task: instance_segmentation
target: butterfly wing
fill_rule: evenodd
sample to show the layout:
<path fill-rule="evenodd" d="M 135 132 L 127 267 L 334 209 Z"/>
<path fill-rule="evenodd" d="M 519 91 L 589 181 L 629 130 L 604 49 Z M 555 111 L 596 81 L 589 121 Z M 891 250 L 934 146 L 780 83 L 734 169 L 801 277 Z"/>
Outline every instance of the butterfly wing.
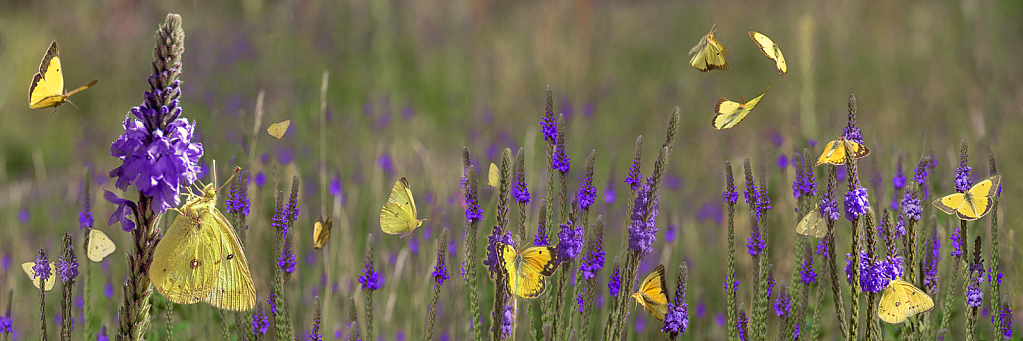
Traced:
<path fill-rule="evenodd" d="M 207 214 L 214 218 L 204 228 L 218 231 L 221 241 L 220 245 L 222 257 L 216 263 L 221 263 L 219 272 L 215 284 L 204 301 L 218 308 L 236 311 L 245 311 L 253 308 L 256 301 L 255 290 L 247 262 L 247 258 L 235 232 L 228 221 L 216 207 L 212 205 L 205 208 Z"/>
<path fill-rule="evenodd" d="M 931 297 L 919 289 L 907 282 L 898 279 L 894 280 L 899 287 L 905 294 L 905 302 L 908 308 L 908 316 L 913 316 L 920 313 L 931 311 L 934 307 L 934 303 Z"/>
<path fill-rule="evenodd" d="M 826 231 L 820 227 L 823 218 L 818 208 L 814 208 L 800 220 L 796 227 L 796 232 L 799 234 L 819 239 L 825 236 Z"/>
<path fill-rule="evenodd" d="M 520 282 L 522 281 L 519 269 L 517 265 L 517 259 L 521 259 L 520 258 L 513 246 L 501 243 L 499 244 L 500 248 L 498 249 L 501 267 L 504 269 L 507 281 L 507 288 L 510 294 L 521 296 L 520 292 Z"/>
<path fill-rule="evenodd" d="M 41 61 L 38 72 L 34 75 L 33 80 L 30 86 L 30 108 L 35 109 L 54 107 L 64 103 L 66 96 L 64 96 L 64 83 L 57 44 L 53 40 Z"/>
<path fill-rule="evenodd" d="M 932 203 L 935 207 L 947 214 L 955 214 L 964 204 L 966 199 L 965 194 L 957 192 L 934 200 Z"/>
<path fill-rule="evenodd" d="M 755 107 L 762 99 L 766 95 L 767 89 L 763 94 L 742 104 L 735 102 L 729 101 L 725 98 L 721 98 L 715 108 L 716 115 L 711 124 L 718 130 L 732 128 L 742 121 Z"/>
<path fill-rule="evenodd" d="M 111 254 L 116 250 L 116 246 L 106 234 L 100 230 L 92 228 L 89 237 L 89 244 L 87 248 L 87 255 L 90 260 L 94 262 L 101 262 L 106 257 Z"/>
<path fill-rule="evenodd" d="M 663 265 L 658 265 L 651 274 L 648 275 L 640 287 L 639 295 L 643 298 L 640 303 L 658 319 L 663 321 L 667 312 L 667 303 L 665 273 Z"/>
<path fill-rule="evenodd" d="M 329 239 L 332 226 L 332 222 L 329 216 L 325 221 L 321 216 L 316 222 L 314 226 L 314 231 L 313 235 L 314 245 L 313 244 L 314 249 L 320 249 L 324 248 L 326 244 Z"/>
<path fill-rule="evenodd" d="M 906 303 L 906 295 L 900 289 L 894 280 L 889 280 L 889 285 L 884 291 L 878 305 L 877 313 L 879 318 L 888 323 L 893 324 L 901 323 L 905 321 L 909 315 L 909 307 Z"/>
<path fill-rule="evenodd" d="M 217 227 L 213 217 L 200 214 L 201 207 L 194 207 L 201 198 L 197 198 L 186 204 L 181 211 L 186 214 L 176 217 L 170 228 L 166 232 L 154 250 L 153 262 L 150 268 L 150 279 L 154 287 L 170 301 L 181 304 L 188 304 L 204 301 L 214 287 L 220 274 L 223 257 L 222 234 Z"/>
<path fill-rule="evenodd" d="M 769 58 L 776 61 L 776 66 L 780 74 L 784 76 L 787 72 L 787 65 L 778 45 L 765 35 L 761 33 L 752 30 L 748 32 L 749 37 L 760 47 L 762 53 Z"/>
<path fill-rule="evenodd" d="M 40 286 L 40 278 L 35 276 L 35 272 L 33 268 L 35 264 L 34 262 L 26 262 L 22 264 L 23 270 L 33 283 L 34 286 L 38 289 Z M 43 291 L 48 291 L 53 288 L 54 284 L 57 280 L 57 270 L 56 266 L 54 262 L 50 262 L 50 275 L 45 284 Z"/>
<path fill-rule="evenodd" d="M 1000 175 L 996 175 L 975 184 L 968 192 L 969 194 L 964 197 L 964 204 L 960 206 L 956 212 L 959 217 L 964 220 L 975 220 L 980 218 L 987 214 L 991 209 L 993 205 L 993 198 L 997 192 L 1000 182 Z"/>
<path fill-rule="evenodd" d="M 841 139 L 845 153 L 849 153 L 854 160 L 864 158 L 870 154 L 870 150 L 865 146 L 859 143 L 845 139 Z"/>
<path fill-rule="evenodd" d="M 272 124 L 267 128 L 267 132 L 272 136 L 278 139 L 282 139 L 290 125 L 290 120 L 286 120 L 281 122 Z"/>
<path fill-rule="evenodd" d="M 703 72 L 708 72 L 715 69 L 728 70 L 729 66 L 724 58 L 727 54 L 727 51 L 720 42 L 713 37 L 714 29 L 712 28 L 711 32 L 701 38 L 700 42 L 690 50 L 689 54 L 693 56 L 690 61 L 690 65 Z"/>
<path fill-rule="evenodd" d="M 500 178 L 500 173 L 499 169 L 497 165 L 493 163 L 490 164 L 488 179 L 488 183 L 491 187 L 495 188 L 499 188 Z"/>
<path fill-rule="evenodd" d="M 816 165 L 826 164 L 840 165 L 845 163 L 845 146 L 841 140 L 835 140 L 828 143 L 818 160 Z"/>

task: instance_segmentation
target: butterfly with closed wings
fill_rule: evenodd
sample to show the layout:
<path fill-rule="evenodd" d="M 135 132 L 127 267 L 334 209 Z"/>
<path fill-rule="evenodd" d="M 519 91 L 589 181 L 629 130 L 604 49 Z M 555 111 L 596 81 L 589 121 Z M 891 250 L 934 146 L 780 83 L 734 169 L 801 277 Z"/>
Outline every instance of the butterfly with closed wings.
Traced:
<path fill-rule="evenodd" d="M 663 264 L 659 264 L 645 279 L 640 286 L 638 291 L 631 295 L 638 303 L 642 305 L 659 320 L 663 321 L 667 312 L 667 295 L 665 277 L 665 272 Z"/>
<path fill-rule="evenodd" d="M 787 71 L 787 65 L 784 57 L 777 44 L 771 39 L 765 35 L 755 31 L 751 30 L 747 32 L 749 36 L 760 48 L 762 53 L 767 57 L 775 61 L 778 73 L 786 77 Z"/>
<path fill-rule="evenodd" d="M 326 245 L 329 239 L 332 227 L 332 221 L 329 216 L 325 221 L 321 215 L 318 220 L 314 223 L 313 240 L 313 248 L 318 250 L 323 249 Z"/>
<path fill-rule="evenodd" d="M 284 135 L 287 131 L 290 126 L 290 120 L 286 120 L 281 122 L 271 124 L 267 129 L 268 134 L 278 139 L 282 139 Z"/>
<path fill-rule="evenodd" d="M 963 220 L 976 220 L 987 214 L 991 209 L 993 205 L 993 198 L 997 193 L 1000 183 L 1000 175 L 995 175 L 973 185 L 969 190 L 962 193 L 954 193 L 935 200 L 932 203 L 934 206 L 947 214 L 954 214 Z"/>
<path fill-rule="evenodd" d="M 95 228 L 91 228 L 89 235 L 89 239 L 87 247 L 87 255 L 90 261 L 97 262 L 101 262 L 106 257 L 111 254 L 116 250 L 116 246 L 110 238 L 103 232 Z"/>
<path fill-rule="evenodd" d="M 393 185 L 389 200 L 382 208 L 380 214 L 380 224 L 382 231 L 388 234 L 406 236 L 428 219 L 418 219 L 416 205 L 407 179 L 403 177 Z"/>
<path fill-rule="evenodd" d="M 205 302 L 221 309 L 243 311 L 252 309 L 256 301 L 255 290 L 244 251 L 234 230 L 228 221 L 216 207 L 218 190 L 211 184 L 207 184 L 200 195 L 189 194 L 189 199 L 181 208 L 175 209 L 179 214 L 156 246 L 149 275 L 152 284 L 161 294 L 174 303 L 183 304 Z"/>
<path fill-rule="evenodd" d="M 814 209 L 804 216 L 796 226 L 796 230 L 797 234 L 819 239 L 824 237 L 826 233 L 825 226 L 821 226 L 824 219 L 818 207 Z"/>
<path fill-rule="evenodd" d="M 41 278 L 37 277 L 33 268 L 36 262 L 26 262 L 22 264 L 23 270 L 32 282 L 37 289 L 40 288 Z M 43 291 L 48 291 L 52 289 L 57 279 L 57 270 L 55 262 L 49 262 L 50 271 L 48 279 L 46 279 L 45 284 Z"/>
<path fill-rule="evenodd" d="M 64 82 L 58 48 L 55 40 L 52 41 L 39 66 L 38 72 L 34 76 L 30 86 L 29 97 L 29 106 L 33 109 L 39 109 L 59 106 L 66 102 L 69 96 L 95 85 L 99 79 L 95 79 L 82 86 L 72 91 L 65 93 Z"/>
<path fill-rule="evenodd" d="M 907 282 L 901 280 L 901 278 L 889 279 L 888 285 L 884 291 L 878 304 L 877 313 L 879 318 L 884 321 L 891 324 L 902 323 L 909 317 L 932 310 L 934 306 L 934 302 L 926 293 Z"/>

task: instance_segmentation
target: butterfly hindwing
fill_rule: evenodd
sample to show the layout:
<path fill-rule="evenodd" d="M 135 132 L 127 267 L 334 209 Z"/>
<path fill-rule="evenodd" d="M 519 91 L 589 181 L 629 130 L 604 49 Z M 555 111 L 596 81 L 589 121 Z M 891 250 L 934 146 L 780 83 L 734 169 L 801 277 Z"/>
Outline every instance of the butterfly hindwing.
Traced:
<path fill-rule="evenodd" d="M 923 291 L 904 281 L 899 278 L 890 280 L 878 304 L 877 314 L 879 318 L 888 323 L 895 324 L 904 322 L 909 317 L 932 310 L 934 306 L 933 300 Z"/>
<path fill-rule="evenodd" d="M 821 224 L 824 220 L 818 208 L 814 208 L 800 220 L 796 227 L 796 233 L 818 239 L 825 237 L 826 230 L 822 228 Z"/>
<path fill-rule="evenodd" d="M 221 236 L 222 259 L 218 260 L 221 264 L 219 274 L 213 288 L 204 301 L 218 308 L 235 311 L 244 311 L 252 309 L 255 305 L 256 299 L 255 290 L 249 269 L 246 256 L 242 248 L 234 229 L 230 226 L 229 222 L 215 206 L 208 206 L 209 214 L 215 218 L 215 226 Z"/>

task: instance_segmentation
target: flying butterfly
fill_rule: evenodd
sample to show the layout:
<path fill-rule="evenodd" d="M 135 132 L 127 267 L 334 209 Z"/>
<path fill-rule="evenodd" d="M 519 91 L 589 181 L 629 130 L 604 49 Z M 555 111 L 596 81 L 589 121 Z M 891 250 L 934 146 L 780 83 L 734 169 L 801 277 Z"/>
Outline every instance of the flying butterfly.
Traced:
<path fill-rule="evenodd" d="M 89 234 L 89 241 L 87 247 L 87 255 L 89 259 L 94 262 L 102 262 L 104 258 L 110 255 L 116 250 L 116 246 L 108 236 L 102 231 L 95 228 L 92 228 Z"/>
<path fill-rule="evenodd" d="M 507 276 L 508 291 L 512 294 L 524 298 L 537 298 L 545 291 L 547 278 L 552 275 L 559 265 L 554 254 L 555 248 L 551 246 L 534 246 L 518 252 L 512 245 L 500 244 L 502 264 Z"/>
<path fill-rule="evenodd" d="M 879 302 L 877 312 L 879 318 L 884 321 L 891 324 L 903 323 L 907 318 L 933 309 L 934 305 L 933 299 L 921 290 L 906 282 L 900 278 L 890 280 Z"/>
<path fill-rule="evenodd" d="M 732 128 L 738 124 L 750 113 L 766 94 L 770 87 L 767 88 L 763 94 L 746 102 L 742 103 L 730 101 L 723 97 L 719 99 L 715 107 L 716 116 L 712 120 L 712 124 L 715 129 L 719 130 Z"/>
<path fill-rule="evenodd" d="M 403 177 L 394 184 L 388 201 L 382 208 L 380 214 L 380 222 L 382 231 L 389 234 L 400 234 L 402 238 L 418 227 L 425 221 L 430 219 L 417 219 L 417 211 L 413 196 L 408 181 Z"/>
<path fill-rule="evenodd" d="M 823 225 L 824 219 L 818 207 L 814 209 L 804 216 L 796 226 L 796 232 L 801 235 L 819 239 L 825 237 L 826 231 Z"/>
<path fill-rule="evenodd" d="M 488 181 L 489 186 L 494 188 L 498 188 L 500 183 L 500 172 L 499 168 L 495 163 L 491 163 L 489 168 Z"/>
<path fill-rule="evenodd" d="M 36 262 L 26 262 L 22 264 L 23 270 L 32 282 L 37 289 L 40 288 L 40 277 L 35 276 L 35 272 L 33 268 Z M 45 282 L 45 286 L 42 291 L 48 291 L 53 288 L 54 284 L 57 280 L 57 270 L 55 262 L 49 262 L 50 270 L 50 275 Z"/>
<path fill-rule="evenodd" d="M 663 264 L 659 264 L 645 279 L 640 286 L 639 291 L 633 294 L 632 297 L 658 319 L 663 321 L 667 312 L 667 301 L 665 276 L 665 272 Z"/>
<path fill-rule="evenodd" d="M 755 31 L 751 30 L 748 33 L 749 37 L 761 48 L 761 52 L 766 56 L 775 61 L 779 74 L 786 76 L 787 72 L 787 64 L 779 47 L 774 41 L 765 35 Z"/>
<path fill-rule="evenodd" d="M 189 193 L 187 202 L 176 210 L 179 214 L 155 248 L 149 276 L 154 287 L 170 301 L 181 304 L 205 302 L 221 309 L 243 311 L 252 309 L 256 301 L 255 290 L 244 251 L 234 230 L 228 221 L 216 207 L 218 189 L 209 183 L 202 191 L 202 196 Z"/>
<path fill-rule="evenodd" d="M 290 125 L 290 120 L 286 120 L 281 122 L 272 124 L 267 128 L 267 132 L 272 136 L 278 139 L 282 139 L 284 135 L 287 131 Z"/>
<path fill-rule="evenodd" d="M 870 154 L 870 150 L 862 144 L 843 138 L 831 141 L 827 144 L 823 152 L 817 161 L 816 165 L 826 164 L 841 165 L 846 163 L 846 153 L 851 153 L 851 158 L 855 160 L 868 156 Z"/>
<path fill-rule="evenodd" d="M 714 33 L 716 30 L 713 25 L 711 31 L 701 38 L 700 42 L 690 50 L 689 55 L 693 55 L 690 61 L 690 65 L 703 72 L 708 72 L 715 69 L 724 70 L 728 70 L 729 66 L 724 57 L 727 56 L 727 51 L 719 41 L 714 38 Z"/>
<path fill-rule="evenodd" d="M 995 175 L 977 183 L 964 193 L 954 193 L 935 200 L 932 202 L 934 206 L 947 214 L 956 214 L 961 220 L 976 220 L 984 216 L 991 210 L 993 202 L 993 198 L 997 193 L 1000 183 L 1000 175 Z"/>
<path fill-rule="evenodd" d="M 34 75 L 29 92 L 29 106 L 33 109 L 39 109 L 59 106 L 66 102 L 68 97 L 78 92 L 88 88 L 96 84 L 99 79 L 95 79 L 84 85 L 83 85 L 72 91 L 65 93 L 64 82 L 58 48 L 55 39 L 50 45 L 43 57 L 39 66 L 38 72 Z"/>
<path fill-rule="evenodd" d="M 325 221 L 321 215 L 314 225 L 313 238 L 314 243 L 313 248 L 318 250 L 324 248 L 326 244 L 329 239 L 332 227 L 332 221 L 329 216 Z"/>

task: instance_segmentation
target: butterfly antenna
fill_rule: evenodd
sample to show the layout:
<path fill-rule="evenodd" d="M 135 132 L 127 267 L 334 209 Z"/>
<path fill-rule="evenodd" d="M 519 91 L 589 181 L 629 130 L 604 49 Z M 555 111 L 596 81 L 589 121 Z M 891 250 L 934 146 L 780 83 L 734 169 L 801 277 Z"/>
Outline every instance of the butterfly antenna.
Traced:
<path fill-rule="evenodd" d="M 242 169 L 239 167 L 237 165 L 234 171 L 231 176 L 227 179 L 225 183 L 220 186 L 217 190 L 218 193 L 222 188 L 223 188 L 227 186 L 240 171 Z"/>
<path fill-rule="evenodd" d="M 715 31 L 716 33 L 716 23 L 712 25 L 712 28 L 710 32 L 712 35 Z"/>

